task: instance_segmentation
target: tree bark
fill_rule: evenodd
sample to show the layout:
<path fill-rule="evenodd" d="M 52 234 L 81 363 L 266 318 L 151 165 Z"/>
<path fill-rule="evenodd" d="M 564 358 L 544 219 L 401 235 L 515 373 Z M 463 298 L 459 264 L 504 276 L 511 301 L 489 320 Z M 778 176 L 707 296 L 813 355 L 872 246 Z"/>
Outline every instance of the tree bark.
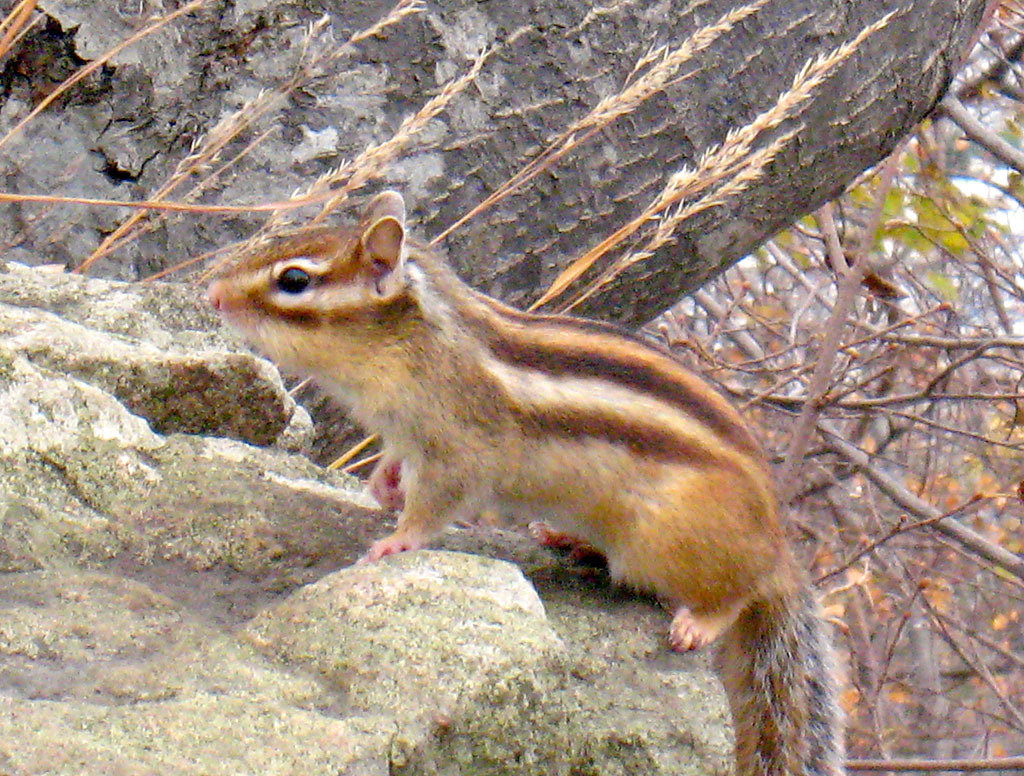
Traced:
<path fill-rule="evenodd" d="M 459 228 L 445 242 L 452 261 L 471 283 L 519 305 L 527 305 L 575 258 L 648 206 L 670 176 L 774 104 L 809 60 L 835 49 L 890 11 L 898 12 L 888 26 L 868 38 L 777 131 L 796 134 L 747 190 L 683 223 L 675 241 L 591 297 L 579 310 L 594 316 L 641 324 L 755 248 L 763 240 L 838 193 L 859 173 L 885 156 L 938 102 L 959 65 L 984 11 L 985 0 L 772 0 L 696 57 L 667 89 L 616 121 L 510 198 Z M 280 200 L 370 144 L 383 142 L 445 82 L 467 70 L 474 55 L 483 47 L 496 47 L 477 79 L 366 192 L 387 184 L 405 190 L 420 237 L 431 238 L 508 179 L 563 129 L 626 83 L 637 60 L 654 45 L 674 45 L 743 3 L 738 0 L 611 0 L 601 6 L 579 0 L 476 2 L 469 0 L 428 0 L 425 10 L 360 43 L 290 95 L 280 114 L 269 114 L 230 145 L 216 167 L 273 124 L 279 127 L 217 179 L 201 201 L 236 204 Z M 136 199 L 151 197 L 191 147 L 217 120 L 262 89 L 278 86 L 292 75 L 306 29 L 322 12 L 279 0 L 211 1 L 204 9 L 120 54 L 0 149 L 6 191 Z M 117 0 L 39 0 L 42 20 L 0 66 L 0 136 L 67 74 L 124 38 L 140 22 Z M 96 207 L 18 204 L 0 205 L 0 241 L 9 257 L 80 263 L 125 213 Z M 142 276 L 241 237 L 261 222 L 259 216 L 203 216 L 174 215 L 97 267 L 98 272 L 132 278 Z M 389 2 L 330 3 L 330 23 L 339 41 L 386 14 Z M 613 251 L 595 271 L 622 254 Z"/>

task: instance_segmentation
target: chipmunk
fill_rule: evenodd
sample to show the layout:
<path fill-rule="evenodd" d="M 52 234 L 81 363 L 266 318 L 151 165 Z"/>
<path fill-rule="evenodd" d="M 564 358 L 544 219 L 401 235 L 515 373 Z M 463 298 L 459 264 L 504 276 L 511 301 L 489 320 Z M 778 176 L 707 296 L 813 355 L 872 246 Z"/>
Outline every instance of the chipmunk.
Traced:
<path fill-rule="evenodd" d="M 686 651 L 720 639 L 719 667 L 734 719 L 738 773 L 744 776 L 841 774 L 843 746 L 831 648 L 808 581 L 792 556 L 774 498 L 771 476 L 760 448 L 740 415 L 717 393 L 661 349 L 608 324 L 565 316 L 522 313 L 468 287 L 438 256 L 408 238 L 403 197 L 389 190 L 371 200 L 357 228 L 299 230 L 245 256 L 210 286 L 208 298 L 259 350 L 289 369 L 311 375 L 349 408 L 355 420 L 383 437 L 386 452 L 371 479 L 380 501 L 402 507 L 395 532 L 371 545 L 366 560 L 423 547 L 448 524 L 490 509 L 506 516 L 541 516 L 555 528 L 536 531 L 549 544 L 574 536 L 604 554 L 612 578 L 667 600 L 675 609 L 668 637 L 673 648 Z"/>

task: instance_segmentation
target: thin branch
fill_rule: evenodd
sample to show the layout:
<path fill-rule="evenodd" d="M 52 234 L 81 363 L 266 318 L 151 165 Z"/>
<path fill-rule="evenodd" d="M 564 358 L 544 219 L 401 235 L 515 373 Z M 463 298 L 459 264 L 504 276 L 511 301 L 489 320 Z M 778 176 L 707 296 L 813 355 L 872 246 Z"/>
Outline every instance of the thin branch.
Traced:
<path fill-rule="evenodd" d="M 1024 393 L 1010 392 L 991 394 L 971 393 L 941 393 L 927 394 L 918 392 L 860 399 L 845 399 L 829 402 L 829 405 L 846 410 L 882 409 L 925 402 L 953 401 L 960 402 L 974 402 L 1019 401 L 1024 400 Z M 770 391 L 756 394 L 756 401 L 763 401 L 787 409 L 801 407 L 806 401 L 806 397 L 798 396 L 789 396 L 777 393 L 780 386 L 772 386 Z M 745 392 L 737 388 L 730 388 L 730 393 L 737 396 L 746 396 Z M 872 380 L 878 376 L 873 374 Z"/>
<path fill-rule="evenodd" d="M 798 490 L 799 473 L 815 425 L 822 409 L 822 402 L 832 381 L 834 364 L 840 348 L 847 321 L 861 292 L 861 282 L 870 264 L 866 261 L 859 261 L 840 275 L 835 304 L 824 326 L 824 338 L 815 360 L 815 366 L 808 385 L 806 397 L 789 442 L 779 476 L 779 497 L 781 503 L 788 504 Z M 830 202 L 818 210 L 818 220 L 823 233 L 827 235 L 831 233 L 836 236 L 826 238 L 826 244 L 833 260 L 833 266 L 840 273 L 845 264 L 832 215 L 832 207 Z"/>
<path fill-rule="evenodd" d="M 835 360 L 841 346 L 842 337 L 856 302 L 861 293 L 863 279 L 871 269 L 870 255 L 881 220 L 885 202 L 894 181 L 899 154 L 898 150 L 892 153 L 882 166 L 875 202 L 864 229 L 860 244 L 852 255 L 852 261 L 847 261 L 832 215 L 832 207 L 830 202 L 818 210 L 818 220 L 832 267 L 840 275 L 835 304 L 826 324 L 824 338 L 807 391 L 807 400 L 796 423 L 780 474 L 780 502 L 786 505 L 798 490 L 799 472 L 830 381 Z"/>
<path fill-rule="evenodd" d="M 936 508 L 908 490 L 894 478 L 874 466 L 868 453 L 843 439 L 838 433 L 823 422 L 819 422 L 817 426 L 829 448 L 856 466 L 888 497 L 902 508 L 922 519 L 939 518 L 943 514 Z M 992 542 L 952 519 L 934 521 L 934 529 L 957 542 L 976 555 L 1001 568 L 1024 582 L 1024 559 Z"/>
<path fill-rule="evenodd" d="M 911 522 L 901 520 L 882 536 L 872 541 L 836 567 L 815 579 L 815 584 L 820 585 L 850 568 L 861 559 L 877 550 L 898 536 L 925 527 L 929 527 L 942 520 L 955 516 L 981 501 L 982 497 L 975 497 L 947 512 L 930 517 Z"/>
<path fill-rule="evenodd" d="M 1015 67 L 1019 65 L 1024 52 L 1024 36 L 1017 35 L 1016 39 L 1007 44 L 999 42 L 1001 50 L 990 66 L 967 80 L 958 90 L 957 97 L 962 101 L 971 101 L 982 93 L 984 85 L 990 83 L 1001 89 L 1005 86 L 1005 76 L 1013 71 Z"/>
<path fill-rule="evenodd" d="M 968 772 L 991 771 L 1024 771 L 1024 757 L 1008 757 L 989 759 L 953 759 L 945 760 L 919 759 L 879 760 L 866 759 L 860 760 L 847 760 L 846 765 L 847 770 L 862 771 L 894 771 L 898 772 L 919 771 L 947 771 Z"/>
<path fill-rule="evenodd" d="M 1024 656 L 1018 654 L 1005 648 L 992 640 L 979 633 L 977 628 L 956 620 L 943 613 L 933 612 L 934 617 L 942 621 L 949 627 L 953 627 L 989 650 L 999 655 L 1020 668 L 1024 668 Z"/>
<path fill-rule="evenodd" d="M 1005 712 L 1012 718 L 1013 725 L 1019 731 L 1024 731 L 1024 716 L 1011 700 L 984 663 L 976 654 L 967 655 L 967 646 L 959 641 L 950 631 L 942 619 L 937 616 L 935 609 L 925 596 L 921 596 L 921 603 L 938 628 L 938 634 L 961 660 L 967 666 L 986 684 L 997 699 Z"/>
<path fill-rule="evenodd" d="M 753 361 L 762 361 L 765 357 L 765 353 L 762 347 L 751 334 L 742 328 L 735 331 L 727 332 L 726 336 L 730 337 L 749 359 Z M 694 301 L 702 306 L 708 313 L 716 318 L 719 322 L 724 323 L 730 314 L 717 300 L 715 296 L 702 289 L 698 289 L 693 295 Z"/>
<path fill-rule="evenodd" d="M 928 346 L 947 350 L 962 349 L 972 349 L 980 347 L 989 348 L 1003 347 L 1015 349 L 1024 349 L 1024 337 L 1005 336 L 1001 337 L 945 337 L 929 335 L 907 334 L 883 334 L 882 338 L 887 341 L 916 346 Z"/>
<path fill-rule="evenodd" d="M 940 103 L 941 110 L 955 123 L 962 129 L 965 134 L 988 151 L 1000 161 L 1020 173 L 1024 174 L 1024 152 L 1016 148 L 1005 141 L 978 121 L 954 95 L 948 94 Z"/>
<path fill-rule="evenodd" d="M 950 426 L 922 416 L 893 410 L 891 414 L 896 417 L 903 418 L 913 423 L 918 423 L 943 433 L 966 438 L 980 443 L 986 446 L 993 446 L 1015 451 L 1024 450 L 1024 443 L 1005 442 L 987 437 L 981 434 Z"/>

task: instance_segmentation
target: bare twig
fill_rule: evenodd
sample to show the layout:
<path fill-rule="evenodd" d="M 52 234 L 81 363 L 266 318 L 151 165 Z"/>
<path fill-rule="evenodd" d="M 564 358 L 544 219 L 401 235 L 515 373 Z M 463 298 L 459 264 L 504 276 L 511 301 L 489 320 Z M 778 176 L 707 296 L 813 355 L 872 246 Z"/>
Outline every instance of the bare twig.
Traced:
<path fill-rule="evenodd" d="M 832 372 L 846 326 L 846 322 L 861 292 L 861 282 L 868 266 L 868 261 L 857 262 L 853 267 L 847 268 L 832 216 L 831 204 L 819 208 L 818 217 L 822 232 L 827 235 L 826 242 L 834 266 L 840 274 L 835 304 L 824 328 L 824 336 L 807 389 L 806 397 L 799 417 L 796 422 L 779 476 L 779 495 L 781 503 L 788 503 L 797 491 L 801 463 L 809 445 L 812 432 L 820 413 L 821 405 L 832 379 Z"/>
<path fill-rule="evenodd" d="M 1007 572 L 1024 582 L 1024 559 L 986 539 L 974 531 L 951 519 L 941 520 L 942 513 L 938 509 L 911 492 L 895 479 L 874 466 L 868 454 L 845 440 L 824 422 L 818 422 L 818 429 L 822 434 L 828 447 L 858 467 L 870 481 L 898 505 L 921 519 L 932 520 L 935 530 L 954 540 L 975 554 Z"/>
<path fill-rule="evenodd" d="M 1024 715 L 1011 700 L 1006 692 L 999 684 L 986 665 L 974 654 L 968 654 L 968 645 L 964 643 L 951 632 L 942 619 L 938 617 L 932 604 L 928 601 L 926 596 L 921 596 L 921 603 L 937 626 L 937 631 L 946 643 L 958 656 L 964 664 L 970 668 L 989 688 L 992 693 L 998 700 L 1004 711 L 1012 720 L 1018 731 L 1024 732 Z"/>
<path fill-rule="evenodd" d="M 799 470 L 831 379 L 835 360 L 840 348 L 847 321 L 861 292 L 862 281 L 871 268 L 870 255 L 881 219 L 885 200 L 895 178 L 898 155 L 895 151 L 882 165 L 874 207 L 861 237 L 861 243 L 853 255 L 853 262 L 848 262 L 840 242 L 832 214 L 831 204 L 827 204 L 818 210 L 819 223 L 831 264 L 839 276 L 835 305 L 825 325 L 825 334 L 807 390 L 807 399 L 795 426 L 779 477 L 781 503 L 787 504 L 797 491 Z"/>
<path fill-rule="evenodd" d="M 947 337 L 931 335 L 891 333 L 882 335 L 883 340 L 915 346 L 924 346 L 933 347 L 944 350 L 970 349 L 983 348 L 987 349 L 1001 347 L 1016 349 L 1024 349 L 1024 337 L 1005 336 L 999 337 Z"/>
<path fill-rule="evenodd" d="M 981 501 L 981 497 L 975 497 L 949 511 L 915 521 L 909 522 L 901 520 L 882 536 L 875 539 L 860 549 L 849 558 L 844 560 L 840 565 L 815 579 L 815 584 L 820 585 L 846 571 L 863 558 L 871 554 L 900 535 L 931 526 L 940 521 L 957 515 Z"/>
<path fill-rule="evenodd" d="M 992 640 L 979 633 L 977 628 L 966 623 L 955 620 L 947 615 L 937 612 L 933 612 L 933 616 L 940 620 L 949 627 L 954 628 L 984 647 L 1016 665 L 1020 668 L 1024 668 L 1024 656 L 1005 648 Z"/>
<path fill-rule="evenodd" d="M 1000 161 L 1024 175 L 1024 153 L 1005 141 L 978 121 L 953 94 L 947 94 L 940 104 L 943 112 L 961 128 L 965 134 L 995 156 Z"/>
<path fill-rule="evenodd" d="M 744 330 L 739 330 L 728 335 L 732 338 L 748 358 L 755 361 L 765 359 L 765 352 L 757 340 Z M 725 321 L 728 316 L 727 311 L 721 306 L 713 295 L 702 289 L 698 289 L 693 295 L 694 300 L 720 321 Z"/>
<path fill-rule="evenodd" d="M 846 761 L 847 770 L 864 771 L 890 771 L 897 772 L 920 771 L 946 771 L 969 772 L 992 771 L 1024 771 L 1024 757 L 1008 757 L 1004 758 L 980 759 L 919 759 L 875 760 L 867 759 Z"/>

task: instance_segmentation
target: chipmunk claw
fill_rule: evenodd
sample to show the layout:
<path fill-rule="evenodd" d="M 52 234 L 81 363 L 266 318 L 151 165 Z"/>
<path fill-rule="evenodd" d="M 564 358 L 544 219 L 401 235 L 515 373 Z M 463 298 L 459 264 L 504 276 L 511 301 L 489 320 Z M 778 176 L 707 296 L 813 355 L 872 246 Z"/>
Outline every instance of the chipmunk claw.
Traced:
<path fill-rule="evenodd" d="M 674 614 L 669 631 L 669 642 L 672 649 L 677 652 L 685 652 L 701 648 L 706 642 L 705 635 L 698 625 L 689 609 L 681 606 Z"/>

